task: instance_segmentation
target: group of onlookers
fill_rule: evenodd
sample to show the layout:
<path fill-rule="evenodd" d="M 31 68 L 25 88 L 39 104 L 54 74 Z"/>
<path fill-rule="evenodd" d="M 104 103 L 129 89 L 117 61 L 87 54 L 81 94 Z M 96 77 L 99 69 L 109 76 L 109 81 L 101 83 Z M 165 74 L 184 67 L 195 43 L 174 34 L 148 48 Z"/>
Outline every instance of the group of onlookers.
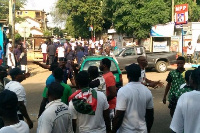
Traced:
<path fill-rule="evenodd" d="M 137 132 L 145 133 L 150 132 L 153 125 L 154 117 L 154 112 L 153 97 L 151 92 L 148 87 L 156 88 L 159 87 L 164 87 L 161 81 L 153 81 L 147 78 L 146 75 L 145 69 L 148 64 L 146 57 L 142 56 L 138 57 L 137 60 L 138 64 L 132 64 L 125 67 L 127 73 L 128 83 L 121 88 L 117 88 L 116 85 L 115 77 L 110 70 L 111 62 L 107 57 L 101 60 L 99 67 L 94 66 L 90 66 L 87 71 L 79 71 L 74 78 L 73 75 L 73 66 L 74 60 L 77 56 L 77 62 L 80 63 L 79 56 L 85 56 L 84 45 L 76 44 L 73 51 L 72 46 L 68 43 L 63 46 L 51 43 L 47 46 L 45 43 L 41 45 L 42 51 L 47 53 L 42 55 L 48 55 L 50 66 L 43 63 L 35 62 L 34 63 L 52 71 L 52 72 L 47 79 L 42 95 L 43 98 L 41 102 L 38 117 L 38 122 L 37 133 L 109 133 L 139 133 Z M 185 62 L 185 58 L 181 56 L 177 58 L 177 69 L 170 71 L 166 79 L 167 83 L 163 98 L 163 102 L 165 105 L 168 97 L 170 113 L 172 120 L 170 127 L 174 132 L 179 133 L 185 132 L 188 133 L 198 133 L 200 127 L 198 123 L 200 122 L 200 108 L 199 104 L 200 96 L 200 66 L 194 70 L 186 71 L 184 67 Z M 7 70 L 0 66 L 0 117 L 1 115 L 0 124 L 1 128 L 0 133 L 28 133 L 33 126 L 33 123 L 28 114 L 26 108 L 26 102 L 27 104 L 25 88 L 20 83 L 30 75 L 22 72 L 22 70 L 18 67 L 13 67 L 13 61 L 11 61 L 11 67 L 9 73 L 11 77 L 11 81 L 6 80 L 7 74 Z M 14 60 L 16 60 L 16 64 L 20 63 L 22 51 L 19 57 L 20 47 L 19 45 L 14 55 Z M 72 81 L 72 85 L 76 87 L 76 91 L 73 94 L 71 88 L 67 83 L 68 78 Z M 8 57 L 11 56 L 11 47 L 9 47 Z M 106 49 L 106 53 L 110 56 L 110 49 Z M 99 76 L 99 69 L 103 73 Z M 62 55 L 59 51 L 63 51 Z M 25 117 L 26 122 L 23 121 Z"/>
<path fill-rule="evenodd" d="M 24 72 L 28 72 L 27 61 L 27 52 L 26 48 L 22 46 L 23 45 L 19 43 L 14 46 L 12 46 L 12 39 L 9 39 L 9 41 L 6 45 L 5 47 L 5 51 L 2 50 L 4 49 L 0 47 L 0 67 L 4 62 L 4 66 L 6 66 L 7 65 L 9 70 L 14 69 L 12 68 L 18 67 Z"/>

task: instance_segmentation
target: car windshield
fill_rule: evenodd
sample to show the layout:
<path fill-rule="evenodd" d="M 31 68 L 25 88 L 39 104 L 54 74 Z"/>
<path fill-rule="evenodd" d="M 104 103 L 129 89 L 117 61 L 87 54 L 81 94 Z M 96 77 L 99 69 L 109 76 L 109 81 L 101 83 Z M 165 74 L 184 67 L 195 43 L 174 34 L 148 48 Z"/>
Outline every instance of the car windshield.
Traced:
<path fill-rule="evenodd" d="M 91 61 L 86 61 L 83 68 L 83 71 L 87 71 L 90 65 L 91 66 L 97 66 L 99 69 L 100 64 L 100 60 L 93 60 Z M 117 68 L 114 62 L 114 61 L 111 60 L 111 66 L 110 71 L 113 71 L 111 72 L 116 71 L 117 71 Z M 99 72 L 100 72 L 100 71 L 98 68 Z"/>
<path fill-rule="evenodd" d="M 121 52 L 125 49 L 123 48 L 118 48 L 114 50 L 113 53 L 116 57 L 117 56 L 121 54 Z"/>

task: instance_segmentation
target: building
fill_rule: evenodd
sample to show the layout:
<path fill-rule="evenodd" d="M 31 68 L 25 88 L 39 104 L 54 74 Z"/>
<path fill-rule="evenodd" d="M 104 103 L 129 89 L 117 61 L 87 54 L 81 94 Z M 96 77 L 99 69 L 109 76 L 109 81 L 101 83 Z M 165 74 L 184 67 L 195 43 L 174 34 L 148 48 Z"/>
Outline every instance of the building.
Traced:
<path fill-rule="evenodd" d="M 19 17 L 27 19 L 27 18 L 31 19 L 31 18 L 37 22 L 39 22 L 41 24 L 40 29 L 41 30 L 45 31 L 47 28 L 47 21 L 48 23 L 47 15 L 50 15 L 43 10 L 19 10 L 17 11 L 16 12 L 16 17 Z"/>

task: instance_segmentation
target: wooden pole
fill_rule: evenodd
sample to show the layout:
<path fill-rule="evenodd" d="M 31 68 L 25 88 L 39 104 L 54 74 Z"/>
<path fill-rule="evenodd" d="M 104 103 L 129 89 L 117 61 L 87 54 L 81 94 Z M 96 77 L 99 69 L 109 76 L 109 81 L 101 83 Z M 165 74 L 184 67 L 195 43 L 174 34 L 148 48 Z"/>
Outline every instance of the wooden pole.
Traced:
<path fill-rule="evenodd" d="M 172 19 L 171 17 L 172 20 L 170 21 L 174 22 L 175 17 L 174 19 L 175 12 L 174 14 L 174 0 L 172 0 Z"/>
<path fill-rule="evenodd" d="M 16 0 L 12 0 L 12 46 L 16 45 L 15 44 L 15 6 Z"/>

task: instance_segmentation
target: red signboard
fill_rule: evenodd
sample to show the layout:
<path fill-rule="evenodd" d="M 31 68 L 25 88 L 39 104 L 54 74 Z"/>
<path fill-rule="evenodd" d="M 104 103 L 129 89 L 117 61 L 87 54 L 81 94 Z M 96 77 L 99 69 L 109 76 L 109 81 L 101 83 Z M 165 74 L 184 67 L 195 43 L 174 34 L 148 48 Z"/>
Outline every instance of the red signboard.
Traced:
<path fill-rule="evenodd" d="M 176 5 L 175 8 L 175 22 L 177 25 L 180 24 L 186 24 L 188 21 L 188 4 L 182 4 L 180 5 Z"/>

